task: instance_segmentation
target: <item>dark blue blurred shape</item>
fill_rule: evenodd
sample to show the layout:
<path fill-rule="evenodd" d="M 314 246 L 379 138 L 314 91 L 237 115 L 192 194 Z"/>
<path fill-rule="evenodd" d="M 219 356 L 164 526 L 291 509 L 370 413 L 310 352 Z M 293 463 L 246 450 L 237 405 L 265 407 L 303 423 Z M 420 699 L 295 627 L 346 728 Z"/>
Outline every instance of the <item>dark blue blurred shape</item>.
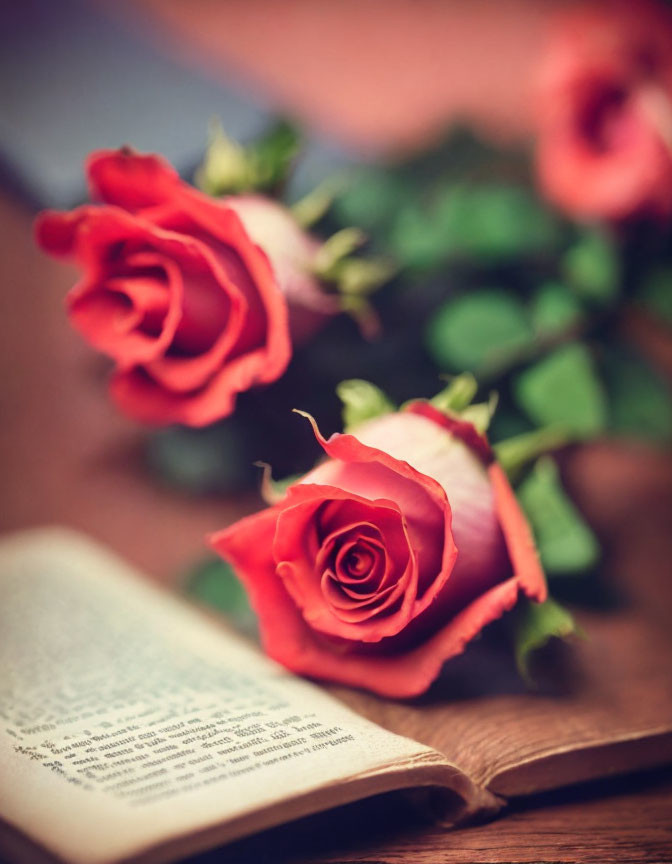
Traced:
<path fill-rule="evenodd" d="M 127 143 L 142 151 L 160 151 L 182 171 L 189 171 L 200 158 L 206 140 L 208 120 L 215 115 L 223 121 L 227 134 L 244 141 L 259 133 L 269 121 L 272 108 L 249 94 L 242 82 L 231 76 L 224 87 L 165 55 L 146 31 L 150 23 L 139 18 L 132 32 L 132 21 L 116 20 L 85 0 L 23 0 L 4 4 L 0 34 L 0 157 L 6 178 L 37 206 L 70 207 L 84 196 L 83 160 L 89 151 L 103 147 L 115 147 Z M 298 188 L 307 187 L 344 159 L 327 145 L 312 143 L 297 180 Z"/>

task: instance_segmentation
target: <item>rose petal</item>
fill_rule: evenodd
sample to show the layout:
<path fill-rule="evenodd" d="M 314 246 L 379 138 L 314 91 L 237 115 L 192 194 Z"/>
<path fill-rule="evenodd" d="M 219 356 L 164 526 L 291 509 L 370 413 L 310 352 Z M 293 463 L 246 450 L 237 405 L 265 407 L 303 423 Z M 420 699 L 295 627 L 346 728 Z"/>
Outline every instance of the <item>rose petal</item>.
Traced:
<path fill-rule="evenodd" d="M 282 630 L 285 639 L 270 639 L 264 643 L 269 654 L 295 673 L 322 680 L 336 681 L 351 686 L 363 688 L 391 698 L 410 698 L 424 693 L 438 676 L 445 661 L 461 653 L 469 641 L 479 634 L 485 626 L 500 617 L 515 604 L 519 587 L 516 579 L 512 578 L 493 587 L 455 617 L 440 631 L 415 649 L 392 655 L 370 655 L 348 651 L 342 646 L 320 642 L 302 622 L 296 620 L 291 610 L 278 603 L 284 626 Z M 259 581 L 267 586 L 266 576 Z"/>
<path fill-rule="evenodd" d="M 359 522 L 355 520 L 342 525 L 319 542 L 317 538 L 323 536 L 323 530 L 316 531 L 315 548 L 315 565 L 318 573 L 329 568 L 329 561 L 336 541 L 349 543 L 351 537 L 360 537 L 366 541 L 377 545 L 385 559 L 384 571 L 377 589 L 381 590 L 395 584 L 398 577 L 406 566 L 408 555 L 406 538 L 397 538 L 389 534 L 383 539 L 378 528 L 371 523 Z M 325 510 L 334 509 L 339 505 L 345 506 L 352 502 L 328 502 L 321 509 L 319 518 L 315 521 L 324 526 L 322 515 Z M 362 586 L 362 580 L 343 576 L 340 580 L 343 586 L 357 586 L 358 595 Z M 393 559 L 397 561 L 397 567 L 393 567 Z M 329 522 L 335 521 L 331 517 Z"/>
<path fill-rule="evenodd" d="M 196 357 L 169 357 L 147 371 L 169 389 L 184 391 L 199 387 L 224 363 L 249 354 L 260 358 L 254 365 L 257 384 L 275 380 L 285 369 L 291 356 L 287 305 L 276 284 L 268 261 L 262 250 L 252 245 L 235 213 L 207 199 L 192 201 L 192 196 L 183 190 L 179 200 L 179 210 L 172 205 L 142 214 L 181 236 L 190 237 L 201 249 L 214 278 L 228 297 L 230 309 L 226 328 L 209 351 Z M 198 221 L 199 207 L 207 213 Z"/>
<path fill-rule="evenodd" d="M 396 586 L 391 586 L 375 594 L 366 600 L 347 598 L 338 590 L 338 585 L 332 572 L 326 572 L 323 576 L 321 582 L 322 591 L 334 616 L 344 623 L 360 623 L 388 612 L 390 606 L 394 605 L 396 610 L 400 604 L 398 593 L 394 591 Z M 331 635 L 342 635 L 335 633 Z"/>
<path fill-rule="evenodd" d="M 126 262 L 130 271 L 127 276 L 111 277 L 100 283 L 84 280 L 69 293 L 67 301 L 71 321 L 90 344 L 112 357 L 124 368 L 150 361 L 164 352 L 171 343 L 181 316 L 183 289 L 180 268 L 171 260 L 153 252 L 130 255 Z M 143 322 L 151 322 L 151 330 L 143 330 Z M 163 274 L 163 280 L 157 274 Z"/>
<path fill-rule="evenodd" d="M 374 596 L 381 587 L 381 581 L 385 575 L 388 557 L 383 543 L 379 541 L 369 540 L 365 537 L 358 536 L 357 538 L 341 544 L 338 550 L 334 564 L 335 577 L 338 583 L 348 595 L 354 599 L 361 599 Z"/>
<path fill-rule="evenodd" d="M 417 581 L 417 564 L 413 550 L 410 546 L 401 514 L 396 504 L 386 500 L 371 501 L 356 497 L 344 490 L 310 484 L 291 487 L 278 516 L 278 526 L 273 547 L 273 555 L 278 575 L 311 627 L 322 632 L 361 642 L 374 642 L 399 632 L 406 626 L 416 601 Z M 388 611 L 385 616 L 355 616 L 370 619 L 365 623 L 349 623 L 330 606 L 322 590 L 321 575 L 315 568 L 317 557 L 315 543 L 320 544 L 320 538 L 313 535 L 317 513 L 325 501 L 340 501 L 350 504 L 356 503 L 367 510 L 384 537 L 394 538 L 405 546 L 403 559 L 392 559 L 394 568 L 400 567 L 390 593 L 375 611 Z M 397 598 L 401 602 L 398 609 L 390 610 Z"/>
<path fill-rule="evenodd" d="M 227 363 L 203 386 L 193 391 L 181 392 L 171 392 L 154 380 L 142 366 L 127 370 L 117 370 L 110 381 L 110 392 L 112 397 L 126 414 L 148 425 L 164 425 L 168 423 L 177 423 L 197 427 L 208 425 L 230 414 L 234 409 L 236 395 L 257 384 L 267 383 L 269 372 L 265 351 L 261 350 L 244 355 Z"/>
<path fill-rule="evenodd" d="M 405 407 L 403 411 L 425 417 L 446 430 L 454 437 L 462 441 L 471 451 L 477 455 L 486 466 L 493 461 L 494 455 L 485 435 L 479 433 L 472 423 L 449 416 L 436 408 L 428 402 L 423 400 L 418 400 L 412 402 Z"/>
<path fill-rule="evenodd" d="M 156 155 L 142 155 L 127 147 L 117 150 L 103 150 L 94 152 L 88 157 L 86 166 L 91 196 L 110 204 L 119 206 L 131 211 L 135 211 L 162 203 L 170 199 L 181 185 L 180 178 L 172 166 L 164 159 Z"/>
<path fill-rule="evenodd" d="M 537 602 L 543 602 L 547 596 L 547 585 L 531 530 L 502 467 L 497 463 L 493 463 L 488 470 L 494 494 L 495 507 L 502 529 L 512 564 L 515 577 L 526 595 Z"/>
<path fill-rule="evenodd" d="M 483 461 L 491 462 L 491 452 L 486 439 L 478 434 L 472 425 L 463 421 L 454 422 L 427 403 L 415 402 L 406 410 L 370 421 L 359 428 L 356 435 L 364 442 L 374 446 L 379 442 L 390 455 L 406 460 L 417 470 L 436 479 L 444 489 L 452 510 L 452 532 L 458 551 L 456 563 L 436 602 L 418 620 L 411 630 L 416 633 L 441 623 L 441 617 L 453 615 L 480 593 L 509 576 L 511 572 L 510 561 L 495 508 L 493 489 Z"/>
<path fill-rule="evenodd" d="M 34 231 L 36 243 L 49 254 L 60 257 L 73 255 L 77 231 L 81 222 L 85 218 L 89 208 L 85 206 L 67 212 L 48 210 L 43 211 L 35 218 Z"/>
<path fill-rule="evenodd" d="M 224 366 L 245 327 L 246 311 L 245 302 L 234 283 L 222 281 L 220 272 L 213 273 L 209 266 L 183 273 L 184 285 L 181 321 L 169 350 L 146 364 L 147 373 L 167 390 L 182 393 L 193 391 L 207 385 L 212 377 Z M 204 258 L 210 259 L 208 251 L 204 248 Z"/>
<path fill-rule="evenodd" d="M 407 462 L 396 459 L 388 453 L 367 445 L 352 435 L 334 435 L 327 441 L 323 439 L 313 420 L 309 418 L 319 442 L 332 459 L 323 463 L 304 477 L 299 483 L 316 483 L 336 486 L 367 498 L 392 497 L 402 509 L 413 549 L 418 558 L 419 580 L 418 596 L 412 614 L 417 615 L 434 600 L 450 575 L 457 553 L 451 529 L 451 509 L 444 491 L 434 479 L 417 471 Z"/>

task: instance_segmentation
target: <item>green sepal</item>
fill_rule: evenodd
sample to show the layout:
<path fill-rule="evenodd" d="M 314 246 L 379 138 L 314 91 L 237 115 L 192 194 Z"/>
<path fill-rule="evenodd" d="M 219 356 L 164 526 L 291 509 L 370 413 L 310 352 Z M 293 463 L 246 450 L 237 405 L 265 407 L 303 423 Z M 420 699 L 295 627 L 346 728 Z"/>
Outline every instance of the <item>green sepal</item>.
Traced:
<path fill-rule="evenodd" d="M 517 605 L 512 614 L 516 665 L 521 676 L 530 687 L 534 687 L 535 683 L 530 668 L 530 662 L 534 653 L 545 645 L 553 638 L 564 639 L 583 635 L 570 612 L 550 597 L 544 603 L 538 603 L 523 599 Z"/>
<path fill-rule="evenodd" d="M 358 228 L 348 227 L 340 230 L 327 239 L 317 251 L 312 262 L 312 269 L 316 276 L 324 280 L 332 280 L 335 267 L 366 241 L 366 234 Z"/>
<path fill-rule="evenodd" d="M 548 426 L 519 434 L 507 439 L 502 440 L 493 445 L 493 449 L 500 464 L 506 472 L 510 479 L 515 480 L 526 465 L 543 454 L 569 444 L 570 437 L 561 426 Z"/>
<path fill-rule="evenodd" d="M 245 147 L 226 135 L 220 122 L 215 120 L 211 123 L 209 141 L 203 161 L 196 172 L 195 183 L 203 191 L 213 196 L 254 191 L 275 189 L 285 180 L 299 151 L 301 140 L 298 130 L 285 120 L 278 120 L 263 136 Z"/>
<path fill-rule="evenodd" d="M 428 401 L 440 411 L 449 412 L 459 411 L 470 405 L 478 390 L 478 383 L 471 373 L 467 372 L 450 378 L 447 386 Z"/>
<path fill-rule="evenodd" d="M 342 414 L 344 431 L 349 432 L 365 421 L 393 412 L 397 409 L 394 404 L 382 390 L 370 382 L 360 379 L 351 379 L 340 382 L 337 386 L 336 392 L 343 404 Z"/>
<path fill-rule="evenodd" d="M 551 457 L 546 456 L 538 460 L 533 469 L 516 490 L 521 505 L 529 521 L 537 543 L 541 562 L 549 578 L 555 575 L 580 575 L 594 567 L 600 556 L 600 547 L 592 531 L 563 489 L 557 466 Z"/>
<path fill-rule="evenodd" d="M 492 391 L 487 402 L 471 404 L 458 413 L 461 419 L 472 424 L 479 433 L 483 434 L 487 432 L 493 417 L 496 411 L 499 400 L 498 392 Z"/>
<path fill-rule="evenodd" d="M 590 353 L 585 345 L 577 342 L 560 347 L 517 376 L 513 388 L 516 401 L 534 422 L 542 426 L 561 426 L 578 438 L 587 438 L 597 435 L 605 428 L 607 417 L 607 404 L 603 386 L 596 374 Z"/>
<path fill-rule="evenodd" d="M 204 157 L 194 176 L 195 185 L 205 193 L 215 196 L 244 191 L 253 188 L 253 176 L 245 148 L 236 141 L 227 136 L 220 121 L 212 120 L 210 126 L 208 143 Z"/>
<path fill-rule="evenodd" d="M 289 175 L 295 162 L 301 150 L 302 142 L 302 135 L 298 127 L 285 118 L 278 118 L 266 131 L 263 135 L 256 139 L 248 148 L 249 157 L 253 167 L 255 182 L 255 189 L 272 190 L 282 185 Z"/>
<path fill-rule="evenodd" d="M 396 274 L 398 267 L 391 259 L 382 256 L 356 257 L 352 255 L 366 240 L 366 236 L 359 228 L 349 227 L 339 231 L 327 239 L 317 251 L 312 262 L 311 270 L 320 281 L 332 284 L 341 297 L 343 307 L 346 311 L 359 306 L 359 298 L 364 298 L 387 282 Z"/>
<path fill-rule="evenodd" d="M 328 178 L 291 205 L 290 209 L 297 223 L 304 228 L 309 228 L 321 220 L 330 209 L 343 183 L 336 178 Z"/>
<path fill-rule="evenodd" d="M 241 633 L 256 637 L 257 633 L 256 616 L 251 607 L 245 590 L 229 563 L 218 557 L 208 557 L 197 563 L 187 575 L 183 588 L 185 594 L 193 600 L 222 612 Z"/>
<path fill-rule="evenodd" d="M 449 385 L 428 401 L 435 408 L 449 416 L 472 424 L 479 433 L 485 433 L 488 428 L 497 408 L 499 397 L 495 391 L 491 392 L 487 402 L 471 403 L 478 389 L 478 384 L 471 372 L 456 376 L 444 376 L 450 380 Z M 410 400 L 401 407 L 411 404 L 418 400 Z"/>
<path fill-rule="evenodd" d="M 374 257 L 344 258 L 335 266 L 332 277 L 342 298 L 351 297 L 365 297 L 375 291 L 380 287 L 390 281 L 397 273 L 398 267 L 391 259 L 379 256 Z"/>
<path fill-rule="evenodd" d="M 352 316 L 359 326 L 364 336 L 371 339 L 379 335 L 381 327 L 377 313 L 368 300 L 368 296 L 390 280 L 396 274 L 398 267 L 391 259 L 379 256 L 369 257 L 356 257 L 351 254 L 366 240 L 365 234 L 358 228 L 348 227 L 339 231 L 324 242 L 315 255 L 310 270 L 320 281 L 329 285 L 336 291 L 340 305 L 341 311 Z"/>

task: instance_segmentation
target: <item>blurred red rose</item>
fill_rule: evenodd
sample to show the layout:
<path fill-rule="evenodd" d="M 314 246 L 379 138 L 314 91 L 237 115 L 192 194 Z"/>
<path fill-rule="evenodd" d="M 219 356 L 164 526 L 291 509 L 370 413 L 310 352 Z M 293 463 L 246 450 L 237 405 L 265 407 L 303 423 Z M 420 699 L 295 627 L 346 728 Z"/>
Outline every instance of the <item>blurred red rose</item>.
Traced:
<path fill-rule="evenodd" d="M 545 57 L 541 74 L 537 156 L 539 180 L 545 193 L 556 204 L 578 218 L 604 218 L 617 221 L 634 214 L 651 214 L 668 218 L 672 213 L 672 11 L 654 2 L 622 2 L 616 1 L 582 6 L 558 19 Z"/>
<path fill-rule="evenodd" d="M 546 597 L 546 586 L 530 531 L 501 467 L 493 461 L 489 446 L 470 424 L 452 419 L 425 402 L 415 402 L 402 411 L 366 422 L 353 434 L 335 434 L 326 442 L 315 428 L 316 436 L 329 458 L 289 488 L 281 502 L 212 536 L 212 546 L 233 565 L 248 591 L 259 618 L 264 647 L 269 654 L 294 672 L 365 688 L 390 697 L 410 697 L 426 691 L 447 659 L 461 652 L 468 641 L 515 603 L 519 591 L 540 602 Z"/>
<path fill-rule="evenodd" d="M 271 382 L 282 374 L 291 358 L 290 313 L 296 311 L 295 335 L 305 338 L 308 323 L 337 311 L 308 271 L 318 242 L 303 233 L 283 206 L 262 197 L 216 200 L 183 183 L 171 166 L 157 156 L 144 156 L 125 150 L 92 153 L 87 168 L 92 195 L 106 205 L 86 205 L 69 212 L 46 211 L 37 217 L 36 234 L 40 246 L 55 256 L 73 256 L 83 271 L 83 278 L 67 297 L 70 321 L 92 345 L 117 362 L 110 391 L 123 412 L 151 424 L 181 423 L 200 427 L 232 412 L 237 394 L 255 385 Z"/>

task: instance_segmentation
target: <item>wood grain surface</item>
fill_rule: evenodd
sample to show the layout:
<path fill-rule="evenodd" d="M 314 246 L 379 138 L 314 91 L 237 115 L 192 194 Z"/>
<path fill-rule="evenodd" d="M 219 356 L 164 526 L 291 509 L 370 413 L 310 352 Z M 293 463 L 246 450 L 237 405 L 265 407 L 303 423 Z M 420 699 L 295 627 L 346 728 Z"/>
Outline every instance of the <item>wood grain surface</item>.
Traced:
<path fill-rule="evenodd" d="M 141 470 L 141 430 L 114 413 L 105 395 L 99 365 L 68 327 L 61 303 L 76 274 L 36 252 L 31 239 L 31 214 L 6 196 L 0 198 L 0 257 L 3 273 L 0 312 L 0 470 L 3 481 L 0 531 L 56 522 L 76 527 L 107 543 L 158 580 L 173 584 L 184 565 L 202 552 L 203 534 L 258 506 L 254 495 L 241 500 L 191 500 L 161 488 Z M 387 796 L 277 829 L 202 858 L 210 862 L 391 862 L 500 862 L 672 862 L 672 776 L 664 770 L 638 777 L 608 781 L 519 801 L 497 822 L 448 833 L 427 824 L 401 796 Z M 672 469 L 668 455 L 634 445 L 625 446 L 605 442 L 571 453 L 564 472 L 606 547 L 605 575 L 634 611 L 669 630 L 672 590 L 669 565 L 672 549 L 669 527 Z M 607 674 L 618 674 L 617 663 Z"/>
<path fill-rule="evenodd" d="M 672 860 L 672 776 L 660 772 L 625 781 L 591 784 L 579 790 L 555 793 L 520 802 L 497 821 L 448 832 L 427 824 L 420 812 L 412 810 L 402 794 L 381 796 L 269 831 L 223 849 L 190 860 L 189 864 L 617 864 L 670 864 Z"/>

